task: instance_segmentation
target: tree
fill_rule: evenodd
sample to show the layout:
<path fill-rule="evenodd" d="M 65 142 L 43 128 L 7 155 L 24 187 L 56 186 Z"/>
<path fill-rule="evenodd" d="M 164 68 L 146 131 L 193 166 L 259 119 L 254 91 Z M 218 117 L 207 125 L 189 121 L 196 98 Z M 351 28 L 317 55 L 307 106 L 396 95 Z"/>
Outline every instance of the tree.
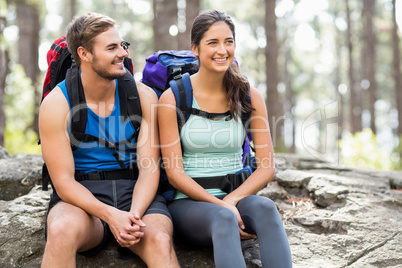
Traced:
<path fill-rule="evenodd" d="M 185 2 L 185 11 L 181 13 L 185 13 L 185 16 L 180 16 L 181 12 L 179 10 L 179 14 L 178 23 L 182 23 L 185 27 L 184 32 L 182 28 L 179 24 L 178 49 L 181 50 L 186 49 L 190 49 L 190 33 L 193 21 L 198 15 L 200 11 L 200 0 L 179 0 L 179 4 L 181 2 Z"/>
<path fill-rule="evenodd" d="M 368 103 L 370 114 L 370 127 L 374 134 L 376 134 L 375 115 L 375 106 L 377 86 L 375 76 L 376 49 L 375 48 L 376 39 L 373 27 L 373 18 L 375 14 L 375 0 L 364 0 L 363 3 L 363 8 L 362 12 L 363 18 L 363 39 L 362 37 L 363 43 L 362 64 L 361 68 L 362 76 L 362 87 L 367 90 L 368 94 Z"/>
<path fill-rule="evenodd" d="M 267 96 L 266 102 L 270 123 L 270 128 L 274 147 L 279 142 L 283 141 L 282 133 L 283 125 L 283 109 L 277 89 L 278 83 L 278 65 L 277 61 L 278 55 L 278 48 L 276 30 L 276 19 L 275 10 L 276 0 L 265 0 L 265 8 L 266 12 L 265 17 L 265 21 L 266 37 L 267 43 L 265 52 L 266 56 L 266 74 Z"/>
<path fill-rule="evenodd" d="M 294 96 L 292 86 L 292 82 L 291 75 L 289 71 L 289 66 L 292 59 L 290 58 L 292 57 L 291 52 L 291 48 L 289 44 L 290 42 L 291 41 L 287 40 L 285 42 L 285 53 L 284 74 L 284 78 L 286 90 L 286 98 L 285 102 L 284 107 L 286 118 L 287 119 L 289 119 L 288 122 L 291 122 L 292 135 L 292 143 L 289 149 L 290 154 L 291 153 L 295 153 L 296 151 L 296 146 L 295 142 L 296 136 L 295 128 L 296 124 L 295 120 L 296 120 L 292 113 L 292 109 L 294 105 Z"/>
<path fill-rule="evenodd" d="M 346 30 L 347 36 L 348 58 L 349 62 L 348 71 L 349 82 L 350 92 L 350 130 L 353 134 L 362 130 L 361 115 L 361 101 L 360 90 L 358 86 L 356 86 L 355 82 L 353 53 L 352 30 L 352 23 L 351 21 L 349 0 L 345 0 L 346 8 L 347 32 Z"/>
<path fill-rule="evenodd" d="M 177 1 L 173 0 L 153 0 L 153 13 L 154 11 L 153 29 L 154 33 L 153 38 L 153 46 L 155 51 L 162 50 L 168 50 L 166 49 L 174 50 L 178 49 L 178 44 L 176 36 L 172 36 L 170 33 L 170 29 L 173 25 L 174 28 L 177 24 L 177 13 L 178 15 Z"/>
<path fill-rule="evenodd" d="M 65 33 L 65 31 L 69 23 L 72 21 L 76 14 L 77 8 L 77 0 L 62 0 L 61 15 L 63 18 L 63 22 L 60 28 L 61 33 L 60 34 L 60 35 L 64 35 Z"/>
<path fill-rule="evenodd" d="M 26 74 L 30 79 L 35 89 L 38 88 L 38 82 L 40 71 L 38 64 L 39 33 L 40 27 L 39 6 L 33 4 L 28 1 L 17 1 L 16 5 L 17 15 L 17 25 L 19 29 L 18 56 L 19 55 L 18 61 L 24 68 Z M 37 133 L 39 132 L 38 127 L 38 119 L 39 105 L 41 98 L 41 93 L 39 90 L 35 90 L 34 99 L 35 107 L 33 124 L 32 125 L 33 130 Z"/>
<path fill-rule="evenodd" d="M 3 34 L 4 29 L 6 25 L 6 19 L 4 15 L 3 8 L 7 8 L 7 3 L 2 0 L 0 8 L 0 146 L 4 146 L 5 119 L 4 108 L 4 93 L 6 78 L 8 71 L 8 64 L 9 60 L 8 57 L 8 53 L 6 49 L 5 42 Z"/>
<path fill-rule="evenodd" d="M 400 41 L 398 33 L 398 26 L 396 22 L 396 10 L 395 6 L 396 4 L 396 0 L 392 0 L 393 8 L 392 15 L 393 25 L 392 32 L 393 54 L 393 72 L 394 86 L 395 94 L 396 106 L 398 113 L 398 123 L 399 121 L 397 132 L 400 137 L 402 134 L 402 81 L 400 65 Z"/>

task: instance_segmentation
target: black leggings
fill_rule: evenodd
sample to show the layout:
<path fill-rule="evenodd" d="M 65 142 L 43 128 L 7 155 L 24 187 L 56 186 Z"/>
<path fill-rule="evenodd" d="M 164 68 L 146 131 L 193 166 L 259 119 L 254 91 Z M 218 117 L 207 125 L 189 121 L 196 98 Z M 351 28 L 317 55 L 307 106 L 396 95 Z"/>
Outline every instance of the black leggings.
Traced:
<path fill-rule="evenodd" d="M 187 198 L 173 201 L 168 206 L 176 232 L 188 242 L 194 244 L 202 246 L 208 246 L 213 245 L 214 258 L 216 267 L 220 268 L 225 267 L 246 267 L 241 248 L 241 243 L 237 220 L 235 215 L 231 210 L 211 203 L 197 201 Z M 238 202 L 237 207 L 246 227 L 245 231 L 257 235 L 259 242 L 261 258 L 263 267 L 292 267 L 290 248 L 283 225 L 275 204 L 272 200 L 261 196 L 252 195 L 244 198 Z"/>

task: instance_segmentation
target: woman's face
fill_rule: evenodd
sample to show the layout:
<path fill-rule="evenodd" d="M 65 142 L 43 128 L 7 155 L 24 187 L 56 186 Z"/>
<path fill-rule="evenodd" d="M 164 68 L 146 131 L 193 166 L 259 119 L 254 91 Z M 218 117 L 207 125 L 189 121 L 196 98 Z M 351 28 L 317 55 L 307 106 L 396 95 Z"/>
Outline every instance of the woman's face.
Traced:
<path fill-rule="evenodd" d="M 219 72 L 225 72 L 229 68 L 232 63 L 234 59 L 235 43 L 233 34 L 229 26 L 225 22 L 221 21 L 213 24 L 210 27 L 204 34 L 204 35 L 200 42 L 199 46 L 193 46 L 192 50 L 195 55 L 199 57 L 200 63 L 200 69 L 204 68 L 210 71 Z"/>

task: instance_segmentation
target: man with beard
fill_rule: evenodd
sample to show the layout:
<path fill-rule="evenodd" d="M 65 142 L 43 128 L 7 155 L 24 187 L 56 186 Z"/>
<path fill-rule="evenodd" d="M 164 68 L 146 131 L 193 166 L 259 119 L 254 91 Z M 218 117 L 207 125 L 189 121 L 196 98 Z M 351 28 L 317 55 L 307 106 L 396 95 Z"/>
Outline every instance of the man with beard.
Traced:
<path fill-rule="evenodd" d="M 70 134 L 71 128 L 71 115 L 75 109 L 70 102 L 65 80 L 57 85 L 43 101 L 40 108 L 39 125 L 43 158 L 46 164 L 55 190 L 52 194 L 47 217 L 46 245 L 41 267 L 76 267 L 76 253 L 89 256 L 97 253 L 110 240 L 116 240 L 120 250 L 126 248 L 138 255 L 149 267 L 179 267 L 172 243 L 172 223 L 163 197 L 156 195 L 159 181 L 159 170 L 158 161 L 159 155 L 156 105 L 158 100 L 153 90 L 141 83 L 136 83 L 142 111 L 142 122 L 137 136 L 133 134 L 136 130 L 129 119 L 121 120 L 125 117 L 120 112 L 120 103 L 118 86 L 118 79 L 127 74 L 123 64 L 124 57 L 128 57 L 126 43 L 118 33 L 116 22 L 108 17 L 93 12 L 73 19 L 68 28 L 67 35 L 68 48 L 80 70 L 80 79 L 86 102 L 86 106 L 77 109 L 87 109 L 87 121 L 85 133 L 99 137 L 98 141 L 86 142 L 79 142 L 77 149 L 72 150 L 73 141 Z M 99 141 L 104 140 L 111 143 L 117 143 L 132 136 L 131 144 L 136 144 L 136 148 L 128 147 L 122 152 L 112 150 Z M 121 165 L 116 159 L 116 152 L 126 168 L 122 169 Z"/>

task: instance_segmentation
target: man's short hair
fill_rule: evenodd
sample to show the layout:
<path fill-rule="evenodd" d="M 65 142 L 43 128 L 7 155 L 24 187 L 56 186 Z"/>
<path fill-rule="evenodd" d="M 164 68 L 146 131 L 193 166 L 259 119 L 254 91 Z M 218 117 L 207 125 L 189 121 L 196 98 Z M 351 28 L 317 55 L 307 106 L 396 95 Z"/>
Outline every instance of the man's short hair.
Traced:
<path fill-rule="evenodd" d="M 94 38 L 100 34 L 106 31 L 111 27 L 116 26 L 116 21 L 107 16 L 101 14 L 93 13 L 87 13 L 87 14 L 74 18 L 72 22 L 68 25 L 67 32 L 67 40 L 68 48 L 74 59 L 77 65 L 80 66 L 81 62 L 80 58 L 77 52 L 77 50 L 80 46 L 86 48 L 89 52 L 93 53 Z"/>

